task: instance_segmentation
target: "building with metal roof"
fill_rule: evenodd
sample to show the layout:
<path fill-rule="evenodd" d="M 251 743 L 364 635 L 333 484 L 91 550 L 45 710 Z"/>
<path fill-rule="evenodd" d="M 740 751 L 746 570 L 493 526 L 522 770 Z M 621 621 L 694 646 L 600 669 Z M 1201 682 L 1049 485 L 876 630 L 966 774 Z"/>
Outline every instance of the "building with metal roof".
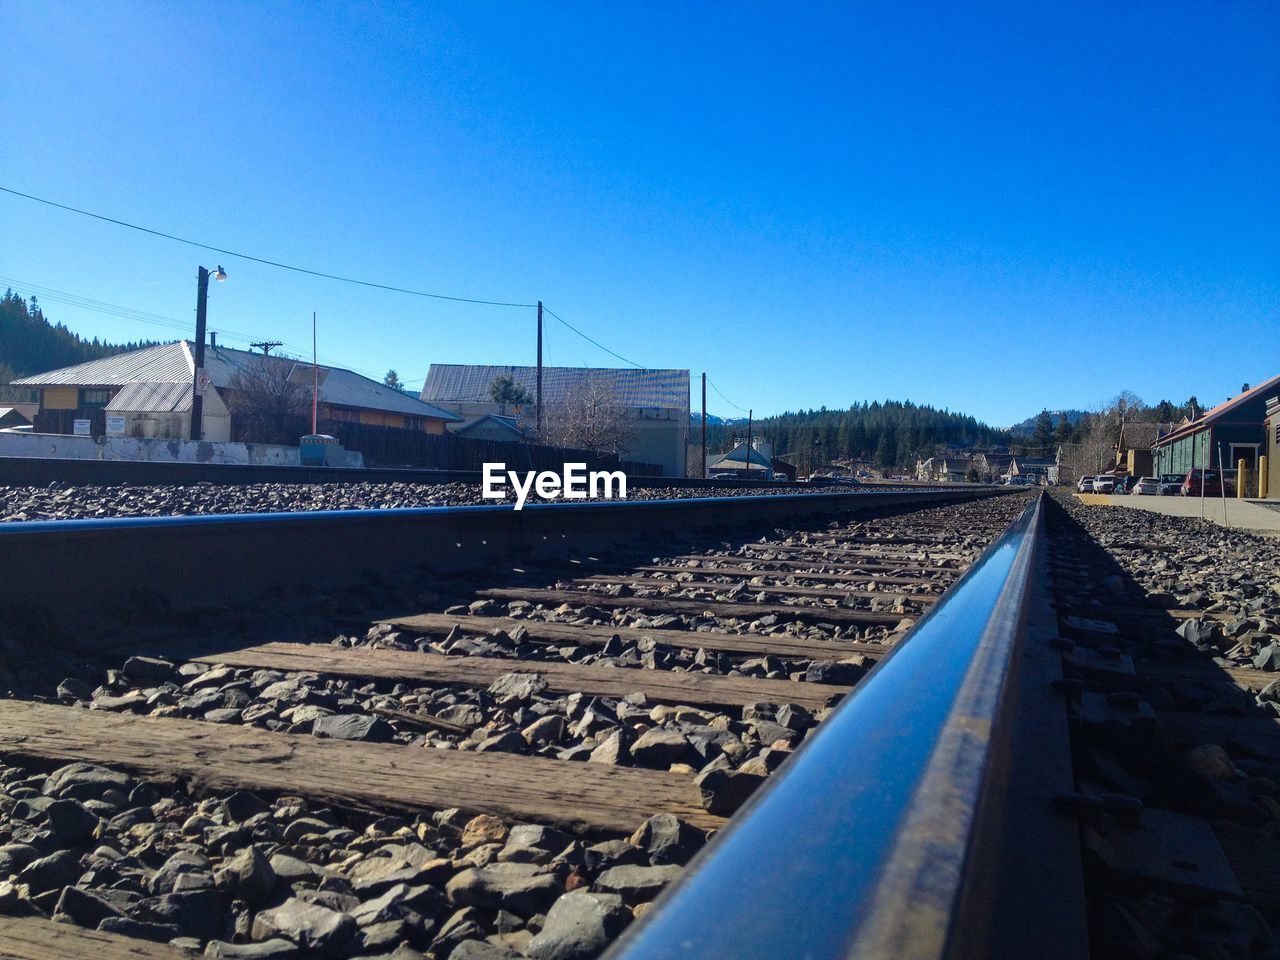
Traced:
<path fill-rule="evenodd" d="M 141 437 L 182 438 L 188 437 L 195 367 L 192 343 L 177 341 L 58 369 L 15 381 L 16 385 L 33 387 L 40 392 L 40 410 L 46 424 L 64 424 L 76 419 L 98 419 L 105 411 L 105 432 Z M 445 425 L 463 418 L 396 389 L 346 369 L 319 364 L 318 402 L 320 418 L 444 433 Z M 233 427 L 226 397 L 235 387 L 237 374 L 266 362 L 261 354 L 211 345 L 205 350 L 202 438 L 219 442 L 231 439 Z M 269 362 L 290 365 L 288 376 L 310 395 L 313 376 L 312 365 L 301 360 L 273 356 Z"/>
<path fill-rule="evenodd" d="M 661 465 L 664 475 L 685 476 L 688 471 L 688 441 L 690 425 L 689 371 L 685 369 L 641 369 L 562 367 L 543 367 L 542 382 L 544 422 L 588 386 L 611 397 L 611 403 L 622 410 L 628 428 L 623 459 Z M 505 376 L 535 399 L 537 391 L 537 366 L 431 364 L 421 394 L 422 400 L 473 421 L 486 415 L 509 416 L 526 425 L 538 423 L 537 403 L 517 404 L 494 402 L 489 391 L 496 378 Z"/>
<path fill-rule="evenodd" d="M 1152 447 L 1156 474 L 1185 474 L 1192 469 L 1230 468 L 1243 460 L 1250 474 L 1254 474 L 1266 444 L 1267 399 L 1280 389 L 1280 376 L 1275 376 L 1212 408 L 1199 417 L 1179 425 L 1166 435 L 1157 439 Z"/>

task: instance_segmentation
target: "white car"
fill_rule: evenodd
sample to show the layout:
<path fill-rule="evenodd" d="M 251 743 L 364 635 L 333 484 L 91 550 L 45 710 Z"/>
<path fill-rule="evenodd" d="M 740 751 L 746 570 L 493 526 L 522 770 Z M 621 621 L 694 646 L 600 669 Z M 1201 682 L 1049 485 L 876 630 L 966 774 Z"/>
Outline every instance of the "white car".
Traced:
<path fill-rule="evenodd" d="M 1084 476 L 1079 481 L 1077 486 L 1078 492 L 1082 493 L 1089 492 L 1093 492 L 1094 477 Z"/>
<path fill-rule="evenodd" d="M 1157 496 L 1161 495 L 1161 484 L 1155 477 L 1140 477 L 1136 483 L 1130 494 L 1135 496 L 1146 495 L 1153 495 Z"/>
<path fill-rule="evenodd" d="M 1110 477 L 1093 477 L 1092 492 L 1096 493 L 1109 494 L 1114 493 L 1115 484 L 1114 479 Z"/>

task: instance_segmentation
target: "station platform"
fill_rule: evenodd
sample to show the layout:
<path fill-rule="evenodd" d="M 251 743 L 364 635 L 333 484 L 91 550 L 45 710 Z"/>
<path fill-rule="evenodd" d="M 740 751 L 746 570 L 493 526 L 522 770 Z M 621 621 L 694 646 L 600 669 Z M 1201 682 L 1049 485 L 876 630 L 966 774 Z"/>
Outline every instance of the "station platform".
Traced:
<path fill-rule="evenodd" d="M 1232 498 L 1208 497 L 1154 496 L 1139 496 L 1084 493 L 1075 495 L 1085 506 L 1111 506 L 1143 510 L 1172 516 L 1204 518 L 1224 526 L 1280 536 L 1280 501 L 1255 501 Z"/>

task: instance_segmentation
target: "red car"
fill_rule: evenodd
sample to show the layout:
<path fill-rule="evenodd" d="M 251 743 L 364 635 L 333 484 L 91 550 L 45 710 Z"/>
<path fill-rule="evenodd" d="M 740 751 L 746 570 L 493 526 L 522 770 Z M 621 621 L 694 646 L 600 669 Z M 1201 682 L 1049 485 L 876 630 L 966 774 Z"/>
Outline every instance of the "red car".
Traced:
<path fill-rule="evenodd" d="M 1182 483 L 1181 490 L 1181 496 L 1223 496 L 1221 475 L 1219 471 L 1196 468 L 1188 471 Z"/>

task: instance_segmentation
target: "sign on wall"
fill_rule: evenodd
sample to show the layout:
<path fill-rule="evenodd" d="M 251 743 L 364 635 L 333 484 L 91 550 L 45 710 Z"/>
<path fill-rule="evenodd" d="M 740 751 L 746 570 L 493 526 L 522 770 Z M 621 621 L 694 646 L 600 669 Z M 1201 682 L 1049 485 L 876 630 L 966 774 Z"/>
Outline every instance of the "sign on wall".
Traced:
<path fill-rule="evenodd" d="M 75 419 L 73 423 L 73 435 L 78 436 L 91 436 L 91 420 L 87 419 Z"/>
<path fill-rule="evenodd" d="M 125 416 L 116 414 L 118 415 L 107 414 L 105 418 L 105 431 L 108 436 L 123 436 L 125 433 Z"/>

